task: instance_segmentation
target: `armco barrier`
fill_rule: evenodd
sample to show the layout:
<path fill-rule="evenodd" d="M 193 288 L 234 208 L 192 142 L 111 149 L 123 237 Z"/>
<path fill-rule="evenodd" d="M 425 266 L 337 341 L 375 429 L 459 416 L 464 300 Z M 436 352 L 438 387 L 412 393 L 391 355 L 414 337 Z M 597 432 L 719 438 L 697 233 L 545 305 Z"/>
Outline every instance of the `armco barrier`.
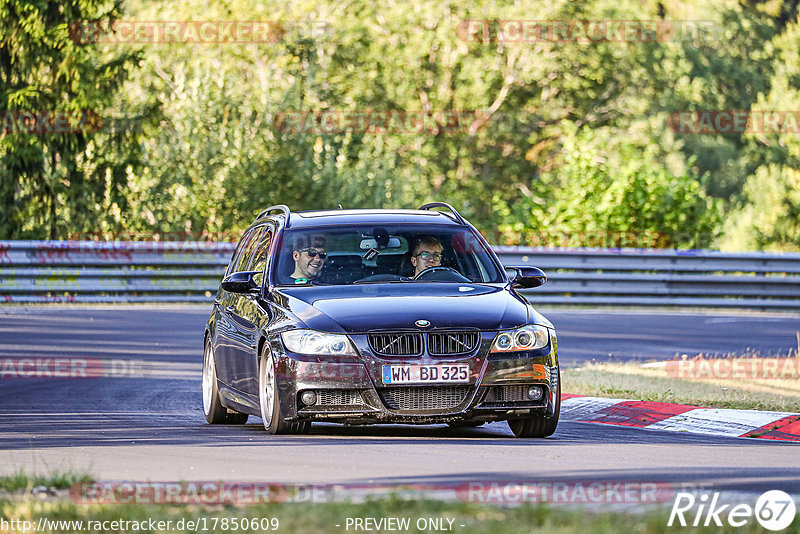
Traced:
<path fill-rule="evenodd" d="M 211 302 L 235 247 L 235 243 L 194 241 L 176 242 L 68 241 L 0 241 L 0 302 L 26 302 L 35 303 L 58 302 Z"/>
<path fill-rule="evenodd" d="M 494 247 L 504 265 L 532 265 L 542 268 L 548 275 L 548 284 L 524 293 L 535 303 L 601 305 L 731 307 L 773 309 L 800 309 L 800 254 L 751 252 L 745 253 L 724 253 L 719 251 L 622 249 L 554 249 L 507 247 Z"/>
<path fill-rule="evenodd" d="M 504 265 L 532 265 L 544 269 L 550 279 L 545 286 L 524 292 L 535 304 L 547 304 L 726 307 L 800 310 L 800 254 L 728 253 L 713 251 L 617 249 L 553 249 L 522 247 L 495 247 Z M 236 244 L 226 242 L 0 241 L 0 302 L 210 302 Z"/>

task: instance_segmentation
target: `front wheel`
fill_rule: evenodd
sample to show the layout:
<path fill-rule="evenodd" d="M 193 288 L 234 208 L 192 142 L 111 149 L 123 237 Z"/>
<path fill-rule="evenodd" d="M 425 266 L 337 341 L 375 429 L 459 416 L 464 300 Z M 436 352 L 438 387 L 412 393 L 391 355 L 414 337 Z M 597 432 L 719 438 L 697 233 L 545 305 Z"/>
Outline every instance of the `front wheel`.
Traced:
<path fill-rule="evenodd" d="M 527 418 L 509 420 L 508 425 L 516 437 L 521 438 L 542 438 L 547 437 L 553 434 L 557 427 L 560 414 L 561 397 L 560 374 L 560 368 L 557 367 L 554 383 L 554 388 L 551 390 L 547 407 L 543 415 L 532 416 Z"/>
<path fill-rule="evenodd" d="M 266 345 L 259 360 L 259 401 L 262 420 L 265 428 L 270 434 L 281 434 L 304 433 L 310 429 L 310 422 L 302 422 L 290 423 L 285 421 L 280 405 L 281 405 L 275 370 L 275 363 L 272 353 Z"/>
<path fill-rule="evenodd" d="M 202 375 L 202 386 L 203 406 L 204 414 L 208 423 L 213 424 L 245 424 L 249 415 L 236 412 L 231 413 L 221 404 L 217 381 L 215 360 L 213 350 L 210 339 L 207 339 L 205 344 L 203 370 Z"/>

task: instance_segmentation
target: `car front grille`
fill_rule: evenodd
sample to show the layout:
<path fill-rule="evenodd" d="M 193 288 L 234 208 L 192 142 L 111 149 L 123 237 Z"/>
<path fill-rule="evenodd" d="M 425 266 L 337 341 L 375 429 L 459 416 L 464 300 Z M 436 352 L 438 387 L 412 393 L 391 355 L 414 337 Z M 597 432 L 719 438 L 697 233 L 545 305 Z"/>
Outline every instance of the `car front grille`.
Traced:
<path fill-rule="evenodd" d="M 480 332 L 433 332 L 428 334 L 428 352 L 432 355 L 447 355 L 466 354 L 472 352 L 477 346 L 480 340 Z"/>
<path fill-rule="evenodd" d="M 368 335 L 370 347 L 376 354 L 391 356 L 414 356 L 422 354 L 423 339 L 421 333 L 373 333 Z"/>
<path fill-rule="evenodd" d="M 370 347 L 375 354 L 390 356 L 414 356 L 421 355 L 423 351 L 423 333 L 405 333 L 399 332 L 397 333 L 371 333 L 367 335 Z M 432 332 L 427 334 L 428 354 L 436 356 L 442 356 L 466 354 L 470 353 L 476 349 L 480 341 L 480 333 L 476 331 L 452 331 L 448 332 Z"/>
<path fill-rule="evenodd" d="M 512 402 L 529 401 L 527 394 L 527 390 L 529 386 L 521 385 L 517 385 L 515 386 L 500 386 L 492 387 L 486 399 L 487 402 Z"/>
<path fill-rule="evenodd" d="M 481 407 L 510 407 L 515 405 L 534 406 L 544 406 L 548 400 L 546 395 L 541 399 L 537 401 L 532 401 L 527 394 L 529 385 L 512 385 L 508 386 L 495 386 L 489 387 L 481 403 Z"/>
<path fill-rule="evenodd" d="M 365 404 L 359 390 L 317 390 L 317 401 L 316 406 L 362 406 Z"/>
<path fill-rule="evenodd" d="M 471 390 L 471 386 L 420 386 L 414 387 L 382 388 L 378 390 L 382 400 L 389 409 L 396 410 L 443 410 L 455 408 L 463 402 Z"/>

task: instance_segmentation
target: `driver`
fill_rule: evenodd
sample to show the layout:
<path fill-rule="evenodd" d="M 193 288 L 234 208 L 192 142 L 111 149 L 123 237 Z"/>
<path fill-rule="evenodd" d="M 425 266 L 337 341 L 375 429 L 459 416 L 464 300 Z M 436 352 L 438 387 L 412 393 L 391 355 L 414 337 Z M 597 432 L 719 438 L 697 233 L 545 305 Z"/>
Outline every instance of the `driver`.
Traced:
<path fill-rule="evenodd" d="M 443 246 L 437 238 L 430 236 L 425 236 L 419 239 L 412 252 L 410 260 L 415 269 L 413 277 L 417 276 L 426 269 L 433 267 L 440 266 L 442 257 Z"/>
<path fill-rule="evenodd" d="M 291 275 L 292 281 L 297 284 L 302 284 L 307 283 L 319 277 L 323 269 L 327 255 L 325 248 L 325 238 L 322 236 L 311 236 L 307 238 L 301 238 L 295 241 L 292 254 L 295 264 L 295 268 Z"/>

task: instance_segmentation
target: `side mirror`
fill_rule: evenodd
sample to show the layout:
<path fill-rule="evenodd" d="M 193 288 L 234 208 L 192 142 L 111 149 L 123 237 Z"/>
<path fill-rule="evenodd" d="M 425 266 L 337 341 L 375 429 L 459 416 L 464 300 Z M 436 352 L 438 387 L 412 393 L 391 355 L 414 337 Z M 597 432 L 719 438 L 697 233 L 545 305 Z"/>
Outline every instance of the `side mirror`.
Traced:
<path fill-rule="evenodd" d="M 236 272 L 229 275 L 221 283 L 222 289 L 232 293 L 246 294 L 249 293 L 257 293 L 260 289 L 258 284 L 254 281 L 254 276 L 260 273 L 260 271 L 245 271 L 243 272 Z"/>
<path fill-rule="evenodd" d="M 533 288 L 538 287 L 546 283 L 547 277 L 545 273 L 537 267 L 525 266 L 523 267 L 509 267 L 508 269 L 515 271 L 513 275 L 509 277 L 513 288 Z"/>

